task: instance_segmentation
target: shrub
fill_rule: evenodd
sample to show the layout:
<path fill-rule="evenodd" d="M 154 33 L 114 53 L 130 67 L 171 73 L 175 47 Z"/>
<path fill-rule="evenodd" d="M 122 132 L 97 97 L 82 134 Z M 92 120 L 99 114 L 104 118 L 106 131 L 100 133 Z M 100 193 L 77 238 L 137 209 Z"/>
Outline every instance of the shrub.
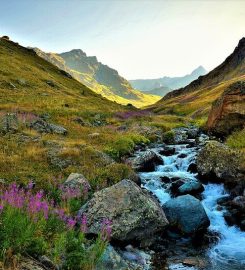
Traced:
<path fill-rule="evenodd" d="M 124 156 L 132 152 L 134 148 L 135 144 L 133 140 L 129 138 L 125 137 L 121 137 L 105 148 L 105 152 L 109 155 L 116 160 L 120 160 L 122 156 Z"/>
<path fill-rule="evenodd" d="M 174 143 L 174 132 L 172 131 L 168 131 L 164 133 L 163 136 L 163 142 L 169 144 Z"/>
<path fill-rule="evenodd" d="M 0 258 L 6 266 L 11 259 L 11 256 L 28 254 L 33 256 L 44 255 L 48 255 L 57 263 L 62 263 L 62 269 L 85 269 L 92 270 L 102 254 L 107 244 L 111 230 L 111 222 L 107 220 L 102 221 L 101 226 L 101 232 L 95 240 L 88 240 L 85 235 L 87 228 L 87 221 L 85 216 L 70 215 L 72 214 L 75 201 L 80 202 L 83 194 L 74 190 L 66 190 L 62 187 L 56 187 L 62 190 L 61 197 L 56 201 L 47 199 L 50 198 L 42 191 L 34 192 L 32 188 L 32 184 L 25 188 L 21 188 L 14 183 L 4 189 L 0 194 L 0 239 L 1 251 Z M 78 223 L 81 224 L 79 229 Z"/>

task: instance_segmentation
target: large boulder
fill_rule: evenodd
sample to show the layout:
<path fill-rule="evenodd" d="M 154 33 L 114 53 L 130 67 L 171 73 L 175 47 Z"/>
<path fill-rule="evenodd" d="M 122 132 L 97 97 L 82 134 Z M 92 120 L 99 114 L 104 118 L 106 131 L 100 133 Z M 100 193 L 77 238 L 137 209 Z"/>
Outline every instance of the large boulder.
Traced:
<path fill-rule="evenodd" d="M 191 180 L 193 181 L 189 181 L 180 186 L 178 189 L 179 194 L 184 195 L 188 194 L 195 195 L 199 194 L 204 191 L 204 187 L 203 186 L 200 182 L 196 180 Z"/>
<path fill-rule="evenodd" d="M 210 181 L 218 181 L 226 183 L 230 183 L 238 181 L 245 177 L 245 172 L 243 166 L 244 162 L 243 161 L 243 156 L 238 152 L 229 148 L 229 147 L 224 144 L 220 143 L 216 141 L 209 141 L 202 150 L 198 153 L 196 162 L 197 164 L 197 168 L 200 178 Z"/>
<path fill-rule="evenodd" d="M 64 127 L 57 125 L 49 123 L 42 119 L 36 119 L 38 120 L 34 120 L 30 125 L 30 128 L 32 128 L 39 132 L 40 133 L 54 133 L 63 135 L 67 135 L 68 132 Z"/>
<path fill-rule="evenodd" d="M 210 224 L 209 218 L 208 217 L 200 201 L 194 197 L 190 195 L 184 195 L 173 199 L 171 199 L 164 204 L 163 208 L 167 218 L 172 228 L 176 228 L 184 235 L 191 235 L 203 230 L 207 229 Z"/>
<path fill-rule="evenodd" d="M 159 165 L 163 164 L 163 162 L 162 158 L 153 151 L 151 150 L 147 150 L 147 151 L 140 153 L 137 157 L 128 159 L 127 163 L 131 166 L 134 170 L 142 172 L 147 172 L 154 171 L 157 165 Z"/>
<path fill-rule="evenodd" d="M 221 97 L 216 100 L 213 104 L 208 118 L 207 127 L 209 131 L 217 135 L 222 136 L 227 136 L 233 131 L 237 129 L 242 129 L 245 125 L 245 81 L 239 81 L 230 85 L 224 92 Z"/>
<path fill-rule="evenodd" d="M 154 235 L 164 229 L 168 222 L 162 209 L 158 202 L 145 192 L 133 182 L 129 180 L 123 180 L 118 183 L 110 187 L 97 192 L 93 196 L 90 201 L 83 206 L 80 211 L 80 214 L 86 214 L 88 221 L 88 232 L 96 234 L 100 232 L 102 220 L 106 218 L 112 221 L 112 230 L 111 237 L 116 240 L 128 242 L 129 241 L 135 240 L 139 242 L 146 242 L 147 239 L 151 240 Z"/>

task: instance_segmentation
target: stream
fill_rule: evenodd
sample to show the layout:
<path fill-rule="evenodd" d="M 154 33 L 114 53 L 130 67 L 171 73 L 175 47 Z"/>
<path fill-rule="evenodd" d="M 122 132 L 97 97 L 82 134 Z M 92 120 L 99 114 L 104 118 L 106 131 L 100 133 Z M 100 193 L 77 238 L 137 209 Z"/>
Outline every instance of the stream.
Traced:
<path fill-rule="evenodd" d="M 206 255 L 209 265 L 206 269 L 209 270 L 240 270 L 245 269 L 245 232 L 243 232 L 236 227 L 227 225 L 223 216 L 225 209 L 218 208 L 217 200 L 228 195 L 222 184 L 217 184 L 209 183 L 204 186 L 204 190 L 202 194 L 202 203 L 210 220 L 210 224 L 209 231 L 218 233 L 219 237 L 219 241 L 209 247 L 206 251 Z M 164 184 L 160 178 L 165 176 L 169 178 L 179 177 L 180 178 L 187 182 L 192 181 L 197 179 L 197 174 L 188 172 L 188 168 L 190 164 L 195 163 L 195 159 L 200 147 L 193 146 L 191 147 L 187 144 L 168 145 L 175 148 L 175 154 L 168 156 L 164 156 L 159 153 L 162 148 L 161 146 L 151 149 L 161 156 L 164 161 L 164 165 L 157 166 L 154 172 L 140 173 L 139 175 L 141 179 L 142 187 L 148 190 L 156 196 L 162 205 L 172 197 L 168 192 L 168 184 Z M 185 266 L 181 263 L 173 263 L 169 265 L 169 270 L 195 270 L 199 268 Z M 178 156 L 182 153 L 181 157 Z"/>

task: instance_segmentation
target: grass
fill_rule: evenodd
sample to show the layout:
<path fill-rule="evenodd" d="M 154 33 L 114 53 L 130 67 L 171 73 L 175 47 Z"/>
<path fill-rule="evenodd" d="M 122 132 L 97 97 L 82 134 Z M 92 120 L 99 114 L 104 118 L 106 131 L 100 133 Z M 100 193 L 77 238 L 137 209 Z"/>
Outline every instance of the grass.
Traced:
<path fill-rule="evenodd" d="M 245 152 L 245 129 L 244 129 L 240 131 L 236 131 L 234 132 L 227 138 L 226 143 L 232 148 L 242 150 Z"/>

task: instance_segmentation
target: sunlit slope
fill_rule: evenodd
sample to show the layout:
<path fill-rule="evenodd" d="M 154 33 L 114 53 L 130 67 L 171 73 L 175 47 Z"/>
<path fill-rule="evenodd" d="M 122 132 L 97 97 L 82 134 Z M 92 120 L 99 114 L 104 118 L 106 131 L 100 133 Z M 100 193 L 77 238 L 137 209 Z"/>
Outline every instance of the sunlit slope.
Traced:
<path fill-rule="evenodd" d="M 141 107 L 149 105 L 154 103 L 161 99 L 156 95 L 150 95 L 142 93 L 140 91 L 133 89 L 128 81 L 119 75 L 117 71 L 99 62 L 96 57 L 92 56 L 88 56 L 81 50 L 72 50 L 72 51 L 60 54 L 51 53 L 47 53 L 37 48 L 33 48 L 40 57 L 41 57 L 55 65 L 61 69 L 66 71 L 79 81 L 95 92 L 110 100 L 124 105 L 131 104 L 137 107 Z"/>
<path fill-rule="evenodd" d="M 13 42 L 0 38 L 0 110 L 9 110 L 30 111 L 38 113 L 50 113 L 57 116 L 67 115 L 71 113 L 81 114 L 87 111 L 99 111 L 108 112 L 117 110 L 122 107 L 98 95 L 79 82 L 72 78 L 67 74 L 48 62 L 36 55 L 34 51 L 23 47 Z"/>

